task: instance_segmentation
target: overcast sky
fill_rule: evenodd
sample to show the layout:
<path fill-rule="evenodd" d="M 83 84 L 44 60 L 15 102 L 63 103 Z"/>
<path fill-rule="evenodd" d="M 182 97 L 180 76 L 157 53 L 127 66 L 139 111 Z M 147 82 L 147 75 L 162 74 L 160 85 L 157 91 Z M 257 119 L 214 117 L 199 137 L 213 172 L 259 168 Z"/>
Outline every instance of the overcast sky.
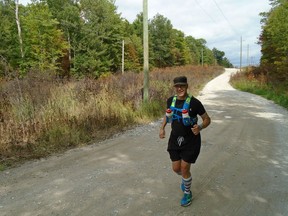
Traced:
<path fill-rule="evenodd" d="M 242 65 L 246 65 L 248 62 L 252 64 L 258 64 L 261 55 L 260 46 L 256 44 L 261 32 L 261 26 L 260 22 L 261 18 L 259 15 L 260 12 L 266 12 L 270 10 L 269 0 L 181 0 L 177 1 L 173 0 L 148 0 L 148 16 L 150 20 L 158 13 L 170 20 L 174 28 L 184 32 L 186 36 L 190 35 L 196 38 L 204 38 L 207 42 L 207 46 L 211 49 L 215 47 L 219 50 L 224 51 L 226 56 L 234 66 L 239 66 L 240 60 L 240 53 L 241 35 L 242 37 Z M 115 4 L 118 8 L 118 12 L 131 23 L 135 20 L 136 15 L 143 11 L 143 0 L 116 0 Z M 25 4 L 28 0 L 19 0 L 20 3 Z"/>

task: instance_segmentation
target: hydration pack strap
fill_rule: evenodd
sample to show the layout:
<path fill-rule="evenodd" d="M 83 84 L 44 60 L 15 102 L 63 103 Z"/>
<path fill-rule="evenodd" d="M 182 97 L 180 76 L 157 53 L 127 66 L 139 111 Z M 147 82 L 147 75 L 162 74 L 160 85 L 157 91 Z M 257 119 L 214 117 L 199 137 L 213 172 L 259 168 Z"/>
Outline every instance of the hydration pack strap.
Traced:
<path fill-rule="evenodd" d="M 190 118 L 187 122 L 187 118 L 185 121 L 182 117 L 182 112 L 184 109 L 188 111 L 189 113 L 191 99 L 193 96 L 190 97 L 189 95 L 187 96 L 183 105 L 182 109 L 174 107 L 176 106 L 177 95 L 175 95 L 172 100 L 172 102 L 170 108 L 171 109 L 173 113 L 172 117 L 172 121 L 177 120 L 180 122 L 181 120 L 185 126 L 187 126 L 197 124 L 198 119 L 197 116 L 194 118 L 190 117 Z"/>
<path fill-rule="evenodd" d="M 182 112 L 184 109 L 188 111 L 189 112 L 191 97 L 189 95 L 187 96 L 183 105 L 182 109 L 174 107 L 176 106 L 177 95 L 175 95 L 172 100 L 171 106 L 170 107 L 173 112 L 172 119 L 172 121 L 175 120 L 181 121 L 182 119 Z"/>
<path fill-rule="evenodd" d="M 191 97 L 188 95 L 186 98 L 182 109 L 184 109 L 189 110 L 190 106 Z M 177 96 L 176 94 L 173 98 L 172 102 L 170 107 L 174 109 L 176 104 Z"/>

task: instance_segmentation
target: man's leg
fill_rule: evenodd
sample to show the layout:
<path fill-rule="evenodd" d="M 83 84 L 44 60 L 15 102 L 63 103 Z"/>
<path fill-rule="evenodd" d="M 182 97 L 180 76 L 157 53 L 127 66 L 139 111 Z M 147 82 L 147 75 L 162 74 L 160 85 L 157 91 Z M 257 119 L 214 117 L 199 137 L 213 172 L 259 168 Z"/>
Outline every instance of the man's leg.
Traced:
<path fill-rule="evenodd" d="M 180 165 L 181 163 L 181 169 L 182 177 L 185 178 L 190 178 L 191 176 L 190 167 L 191 169 L 191 164 L 186 162 L 182 160 L 181 159 Z"/>
<path fill-rule="evenodd" d="M 185 188 L 185 191 L 184 192 L 188 194 L 189 192 L 190 194 L 190 190 L 192 181 L 191 171 L 190 173 L 191 164 L 186 162 L 182 160 L 181 161 L 181 166 L 182 180 L 184 184 Z"/>
<path fill-rule="evenodd" d="M 191 204 L 192 196 L 191 190 L 192 178 L 190 170 L 191 166 L 191 164 L 186 162 L 182 160 L 181 163 L 182 182 L 182 183 L 184 186 L 184 195 L 181 201 L 181 205 L 183 206 L 187 206 Z"/>
<path fill-rule="evenodd" d="M 173 161 L 172 164 L 172 168 L 175 173 L 179 175 L 181 175 L 181 160 L 177 161 Z"/>

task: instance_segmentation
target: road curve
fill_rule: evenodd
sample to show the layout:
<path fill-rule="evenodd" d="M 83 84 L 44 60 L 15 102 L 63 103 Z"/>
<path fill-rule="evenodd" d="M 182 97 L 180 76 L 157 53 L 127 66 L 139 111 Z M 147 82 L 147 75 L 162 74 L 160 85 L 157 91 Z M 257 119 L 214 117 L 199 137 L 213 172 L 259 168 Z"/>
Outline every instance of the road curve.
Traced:
<path fill-rule="evenodd" d="M 227 69 L 225 73 L 208 83 L 198 97 L 203 103 L 212 119 L 212 125 L 202 132 L 203 143 L 199 159 L 192 168 L 193 181 L 192 186 L 194 198 L 191 206 L 184 208 L 179 205 L 182 194 L 179 187 L 180 178 L 171 171 L 170 162 L 166 148 L 169 131 L 166 127 L 167 137 L 161 141 L 158 137 L 160 121 L 136 128 L 115 136 L 108 140 L 90 146 L 69 151 L 64 154 L 26 163 L 19 167 L 0 172 L 0 215 L 4 216 L 81 215 L 85 216 L 136 215 L 173 216 L 177 215 L 202 216 L 288 216 L 288 146 L 287 142 L 288 138 L 288 112 L 272 102 L 251 94 L 237 91 L 229 85 L 229 77 L 236 69 Z"/>

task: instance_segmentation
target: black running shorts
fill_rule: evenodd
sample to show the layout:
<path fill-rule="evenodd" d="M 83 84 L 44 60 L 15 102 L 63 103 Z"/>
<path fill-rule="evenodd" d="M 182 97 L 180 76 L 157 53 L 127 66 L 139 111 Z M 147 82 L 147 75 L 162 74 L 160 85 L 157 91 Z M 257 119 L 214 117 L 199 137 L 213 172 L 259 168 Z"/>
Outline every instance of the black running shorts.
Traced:
<path fill-rule="evenodd" d="M 196 136 L 195 135 L 183 136 L 176 136 L 171 134 L 169 139 L 167 151 L 169 152 L 170 157 L 171 161 L 176 161 L 183 160 L 188 163 L 195 163 L 199 155 L 201 146 L 201 138 L 200 134 Z"/>

